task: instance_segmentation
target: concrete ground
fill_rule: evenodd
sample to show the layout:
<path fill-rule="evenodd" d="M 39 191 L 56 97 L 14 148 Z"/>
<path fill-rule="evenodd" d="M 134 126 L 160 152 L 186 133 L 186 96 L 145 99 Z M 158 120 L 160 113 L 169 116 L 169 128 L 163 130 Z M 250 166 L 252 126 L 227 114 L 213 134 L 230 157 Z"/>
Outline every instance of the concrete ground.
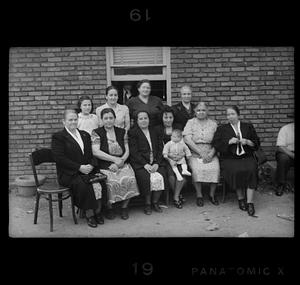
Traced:
<path fill-rule="evenodd" d="M 163 208 L 163 213 L 153 212 L 150 216 L 143 214 L 143 206 L 132 206 L 129 213 L 130 219 L 123 221 L 119 215 L 113 220 L 105 220 L 105 224 L 93 229 L 87 226 L 85 219 L 78 219 L 78 225 L 74 224 L 72 217 L 69 199 L 64 201 L 63 216 L 61 219 L 58 214 L 58 206 L 54 203 L 54 231 L 50 233 L 48 203 L 45 199 L 41 199 L 37 225 L 33 225 L 33 211 L 36 197 L 20 197 L 13 188 L 9 195 L 9 237 L 16 237 L 98 237 L 212 237 L 237 237 L 241 235 L 247 237 L 294 237 L 294 221 L 279 218 L 276 214 L 294 217 L 294 193 L 286 193 L 278 198 L 271 189 L 266 188 L 256 192 L 255 199 L 256 217 L 250 217 L 247 213 L 240 210 L 234 193 L 228 193 L 225 203 L 215 206 L 210 203 L 207 198 L 207 191 L 204 191 L 204 207 L 197 207 L 195 203 L 195 194 L 191 192 L 183 193 L 186 199 L 183 209 L 177 209 L 171 203 L 167 208 Z M 209 230 L 208 227 L 215 227 L 215 230 Z"/>

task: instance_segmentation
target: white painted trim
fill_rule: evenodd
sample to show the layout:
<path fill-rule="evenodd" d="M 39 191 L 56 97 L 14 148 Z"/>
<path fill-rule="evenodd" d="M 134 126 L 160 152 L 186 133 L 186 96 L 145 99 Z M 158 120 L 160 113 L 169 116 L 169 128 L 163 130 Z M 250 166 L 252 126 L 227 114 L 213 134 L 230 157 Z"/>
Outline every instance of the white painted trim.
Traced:
<path fill-rule="evenodd" d="M 171 106 L 172 102 L 171 97 L 171 71 L 170 54 L 170 47 L 164 47 L 163 53 L 165 62 L 166 64 L 166 81 L 167 101 L 167 105 Z"/>
<path fill-rule="evenodd" d="M 165 64 L 129 64 L 123 65 L 117 64 L 119 65 L 111 65 L 111 67 L 151 67 L 153 66 L 164 67 L 167 65 Z"/>
<path fill-rule="evenodd" d="M 166 80 L 165 76 L 163 75 L 151 75 L 147 74 L 143 75 L 144 74 L 140 74 L 136 75 L 114 75 L 113 77 L 113 81 L 136 81 L 144 79 L 153 80 Z"/>
<path fill-rule="evenodd" d="M 107 82 L 107 86 L 110 86 L 111 84 L 111 56 L 112 49 L 111 47 L 107 47 L 105 48 L 106 58 L 106 68 Z"/>
<path fill-rule="evenodd" d="M 107 85 L 111 85 L 111 81 L 134 81 L 141 80 L 146 78 L 151 81 L 152 80 L 166 80 L 166 93 L 167 101 L 166 99 L 167 104 L 171 106 L 172 102 L 171 93 L 171 74 L 170 51 L 170 47 L 163 47 L 163 64 L 143 64 L 137 65 L 139 64 L 123 65 L 113 65 L 113 51 L 112 47 L 106 47 L 106 59 L 107 81 Z M 149 66 L 163 66 L 163 74 L 159 75 L 151 75 L 147 74 L 143 75 L 139 74 L 140 75 L 121 75 L 117 76 L 112 73 L 112 68 L 117 67 L 146 67 Z"/>

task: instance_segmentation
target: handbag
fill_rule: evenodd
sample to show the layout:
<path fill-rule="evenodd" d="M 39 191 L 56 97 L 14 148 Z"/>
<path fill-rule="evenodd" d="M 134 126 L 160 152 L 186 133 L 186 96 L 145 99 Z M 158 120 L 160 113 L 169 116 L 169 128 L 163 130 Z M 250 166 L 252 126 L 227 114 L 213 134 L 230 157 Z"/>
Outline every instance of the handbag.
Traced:
<path fill-rule="evenodd" d="M 89 177 L 89 183 L 93 183 L 102 181 L 106 179 L 107 178 L 107 174 L 106 176 L 105 174 L 101 172 L 98 172 L 94 174 Z"/>
<path fill-rule="evenodd" d="M 259 147 L 258 150 L 254 151 L 253 153 L 254 157 L 257 162 L 258 165 L 261 165 L 267 161 L 267 157 L 263 150 L 262 151 L 261 147 Z"/>

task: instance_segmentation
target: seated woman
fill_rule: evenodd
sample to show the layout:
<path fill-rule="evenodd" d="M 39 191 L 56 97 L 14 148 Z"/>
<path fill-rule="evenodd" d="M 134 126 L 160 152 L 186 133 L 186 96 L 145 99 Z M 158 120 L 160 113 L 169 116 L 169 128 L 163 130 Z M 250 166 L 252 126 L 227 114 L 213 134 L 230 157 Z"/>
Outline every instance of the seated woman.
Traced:
<path fill-rule="evenodd" d="M 141 110 L 136 113 L 136 118 L 137 125 L 128 131 L 129 140 L 130 158 L 130 162 L 135 172 L 136 177 L 139 189 L 145 197 L 145 206 L 144 213 L 148 215 L 152 214 L 151 203 L 151 195 L 152 197 L 152 203 L 153 209 L 157 212 L 162 212 L 162 210 L 158 203 L 161 193 L 167 186 L 166 176 L 164 162 L 162 155 L 163 144 L 159 137 L 153 129 L 149 127 L 149 116 L 147 112 Z"/>
<path fill-rule="evenodd" d="M 197 206 L 202 207 L 204 204 L 202 193 L 202 183 L 210 183 L 210 192 L 209 199 L 211 203 L 217 206 L 219 204 L 217 199 L 215 196 L 215 191 L 219 180 L 220 170 L 219 161 L 214 148 L 211 144 L 213 137 L 217 127 L 217 123 L 215 121 L 208 118 L 208 106 L 203 102 L 201 102 L 196 106 L 195 111 L 196 117 L 192 119 L 188 120 L 183 133 L 185 142 L 191 150 L 192 156 L 189 161 L 192 172 L 193 183 L 196 190 L 197 200 L 196 199 Z"/>
<path fill-rule="evenodd" d="M 168 143 L 171 139 L 172 131 L 176 129 L 182 130 L 182 125 L 173 122 L 175 117 L 173 108 L 169 106 L 164 106 L 161 119 L 162 123 L 156 126 L 155 127 L 155 131 L 159 136 L 164 145 Z M 173 191 L 173 202 L 175 207 L 179 209 L 183 208 L 184 199 L 181 193 L 183 188 L 186 183 L 186 178 L 184 175 L 182 176 L 183 180 L 181 181 L 177 180 L 175 175 L 170 164 L 165 162 L 167 174 L 169 184 L 169 188 Z M 177 165 L 178 169 L 181 174 L 182 172 L 181 165 Z"/>
<path fill-rule="evenodd" d="M 247 211 L 250 216 L 253 216 L 255 212 L 253 201 L 254 190 L 257 189 L 258 179 L 258 168 L 256 160 L 254 158 L 253 151 L 257 150 L 260 144 L 260 141 L 252 124 L 250 123 L 242 122 L 239 120 L 240 112 L 237 106 L 233 106 L 228 108 L 227 109 L 227 114 L 228 124 L 219 126 L 213 138 L 212 144 L 220 154 L 220 160 L 222 172 L 225 182 L 230 188 L 236 190 L 238 199 L 239 207 L 242 211 Z M 247 204 L 245 203 L 244 194 L 244 189 L 247 189 Z"/>
<path fill-rule="evenodd" d="M 93 154 L 98 160 L 98 166 L 101 171 L 102 172 L 107 175 L 108 213 L 107 218 L 111 219 L 116 218 L 111 204 L 122 201 L 121 214 L 122 219 L 128 219 L 128 205 L 131 198 L 140 194 L 139 193 L 135 177 L 134 172 L 130 165 L 126 161 L 129 155 L 129 150 L 127 137 L 125 129 L 116 127 L 114 126 L 116 117 L 113 109 L 109 108 L 106 108 L 101 111 L 101 119 L 103 123 L 103 127 L 100 127 L 92 131 L 92 148 Z"/>
<path fill-rule="evenodd" d="M 103 224 L 104 222 L 101 212 L 101 205 L 102 189 L 100 183 L 88 183 L 91 176 L 95 171 L 97 165 L 97 161 L 93 156 L 92 152 L 90 135 L 85 131 L 77 130 L 78 116 L 75 110 L 67 109 L 64 113 L 64 120 L 63 118 L 64 129 L 56 133 L 52 136 L 52 151 L 57 165 L 58 181 L 62 186 L 70 187 L 73 192 L 74 198 L 74 204 L 80 209 L 84 210 L 88 225 L 91 227 L 97 227 L 97 224 Z"/>

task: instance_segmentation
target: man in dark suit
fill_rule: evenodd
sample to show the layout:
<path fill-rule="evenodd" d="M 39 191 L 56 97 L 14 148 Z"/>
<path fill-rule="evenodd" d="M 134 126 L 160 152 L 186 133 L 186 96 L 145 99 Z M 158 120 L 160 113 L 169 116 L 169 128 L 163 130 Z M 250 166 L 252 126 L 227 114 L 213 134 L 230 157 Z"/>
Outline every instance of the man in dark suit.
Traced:
<path fill-rule="evenodd" d="M 97 227 L 97 224 L 103 224 L 103 219 L 100 213 L 101 209 L 101 199 L 96 200 L 95 192 L 98 192 L 101 198 L 101 186 L 99 185 L 93 186 L 89 181 L 94 170 L 95 166 L 97 166 L 97 160 L 92 156 L 91 141 L 90 135 L 87 132 L 77 129 L 78 116 L 75 110 L 67 109 L 64 113 L 64 120 L 63 118 L 64 129 L 52 135 L 52 150 L 57 166 L 58 182 L 63 186 L 70 187 L 73 192 L 75 205 L 79 208 L 85 211 L 88 225 L 92 227 Z"/>

